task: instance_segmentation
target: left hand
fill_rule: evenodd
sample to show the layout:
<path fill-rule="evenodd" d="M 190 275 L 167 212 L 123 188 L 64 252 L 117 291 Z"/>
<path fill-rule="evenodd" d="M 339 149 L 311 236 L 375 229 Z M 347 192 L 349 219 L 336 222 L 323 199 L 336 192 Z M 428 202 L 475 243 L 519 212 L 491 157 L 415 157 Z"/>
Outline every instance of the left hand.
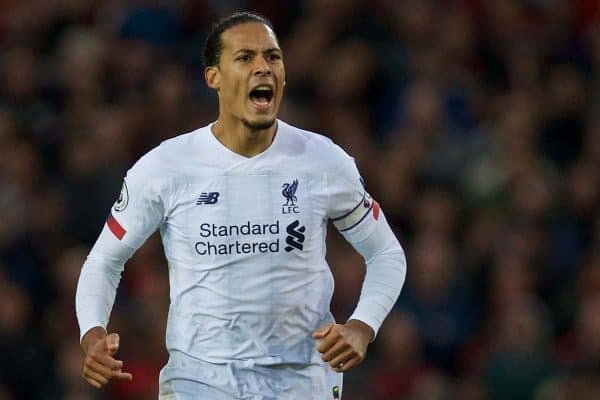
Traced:
<path fill-rule="evenodd" d="M 373 329 L 361 321 L 355 320 L 351 320 L 344 324 L 329 324 L 322 327 L 315 331 L 312 336 L 317 340 L 317 349 L 321 354 L 322 360 L 328 362 L 332 369 L 338 372 L 346 372 L 361 363 L 365 358 L 368 345 L 373 337 L 374 333 Z"/>

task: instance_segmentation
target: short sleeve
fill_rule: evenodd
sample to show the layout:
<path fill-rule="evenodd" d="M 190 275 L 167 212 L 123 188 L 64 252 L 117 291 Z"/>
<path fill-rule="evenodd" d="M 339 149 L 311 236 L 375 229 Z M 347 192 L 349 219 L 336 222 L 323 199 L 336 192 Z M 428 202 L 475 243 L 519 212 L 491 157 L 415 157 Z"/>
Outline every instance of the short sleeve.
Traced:
<path fill-rule="evenodd" d="M 378 203 L 369 195 L 353 158 L 343 151 L 339 146 L 335 145 L 334 150 L 335 164 L 327 178 L 328 194 L 328 216 L 341 234 L 352 235 L 354 240 L 359 240 L 369 235 L 373 230 L 380 217 L 380 208 Z"/>
<path fill-rule="evenodd" d="M 151 234 L 155 232 L 165 218 L 167 190 L 167 179 L 157 174 L 158 167 L 156 149 L 141 158 L 127 173 L 119 195 L 111 210 L 106 222 L 109 231 L 119 240 L 128 246 L 137 249 Z"/>

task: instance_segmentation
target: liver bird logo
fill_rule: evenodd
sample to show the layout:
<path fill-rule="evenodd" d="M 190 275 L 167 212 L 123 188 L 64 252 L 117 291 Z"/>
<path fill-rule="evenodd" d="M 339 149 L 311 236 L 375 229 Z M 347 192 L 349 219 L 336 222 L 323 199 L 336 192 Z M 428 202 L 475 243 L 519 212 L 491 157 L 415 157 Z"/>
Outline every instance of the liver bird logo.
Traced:
<path fill-rule="evenodd" d="M 294 206 L 296 201 L 297 201 L 297 197 L 295 195 L 298 185 L 298 181 L 296 178 L 291 184 L 289 183 L 284 183 L 282 186 L 282 195 L 286 198 L 286 202 L 283 206 Z"/>

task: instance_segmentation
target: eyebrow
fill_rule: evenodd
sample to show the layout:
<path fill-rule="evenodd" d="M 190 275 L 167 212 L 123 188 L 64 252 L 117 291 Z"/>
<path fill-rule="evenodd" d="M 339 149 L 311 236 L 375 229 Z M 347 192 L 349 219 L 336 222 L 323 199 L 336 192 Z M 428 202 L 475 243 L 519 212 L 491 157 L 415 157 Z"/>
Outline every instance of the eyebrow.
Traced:
<path fill-rule="evenodd" d="M 254 50 L 246 48 L 242 48 L 242 49 L 237 50 L 232 54 L 243 53 L 249 53 L 254 54 L 257 52 Z M 276 47 L 271 47 L 273 48 L 269 48 L 263 51 L 264 53 L 268 53 L 277 52 L 281 53 L 282 51 L 281 49 Z"/>

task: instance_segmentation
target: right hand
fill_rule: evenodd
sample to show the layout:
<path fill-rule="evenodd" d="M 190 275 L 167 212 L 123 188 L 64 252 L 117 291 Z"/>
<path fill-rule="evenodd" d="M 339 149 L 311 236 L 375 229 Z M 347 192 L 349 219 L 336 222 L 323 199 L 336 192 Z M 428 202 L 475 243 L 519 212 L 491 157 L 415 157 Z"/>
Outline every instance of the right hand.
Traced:
<path fill-rule="evenodd" d="M 123 361 L 117 360 L 113 358 L 119 347 L 119 335 L 115 333 L 108 334 L 107 336 L 103 329 L 101 333 L 94 328 L 84 336 L 82 343 L 85 357 L 82 374 L 83 378 L 92 386 L 99 389 L 105 386 L 112 379 L 128 381 L 132 381 L 133 377 L 131 373 L 122 372 Z"/>

